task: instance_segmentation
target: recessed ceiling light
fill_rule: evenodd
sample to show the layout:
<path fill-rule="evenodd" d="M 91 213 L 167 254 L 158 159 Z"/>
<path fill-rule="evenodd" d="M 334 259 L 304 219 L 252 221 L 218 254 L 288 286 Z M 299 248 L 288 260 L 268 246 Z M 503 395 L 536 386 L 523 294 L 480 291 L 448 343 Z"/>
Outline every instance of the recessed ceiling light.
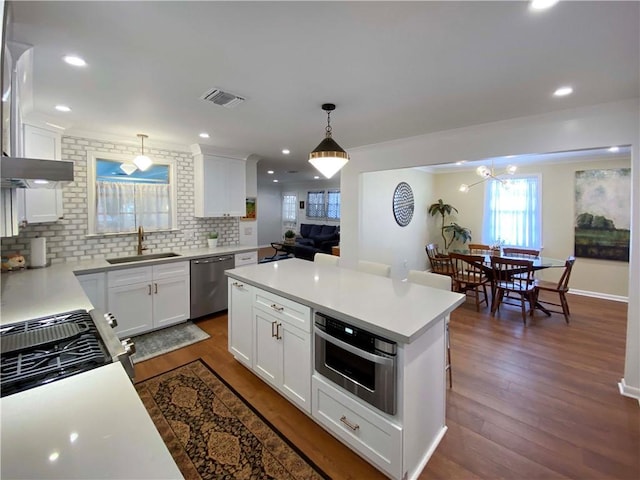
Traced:
<path fill-rule="evenodd" d="M 559 88 L 554 92 L 554 96 L 558 96 L 558 97 L 570 95 L 572 92 L 573 94 L 573 88 L 569 86 L 564 86 Z"/>
<path fill-rule="evenodd" d="M 614 153 L 619 152 L 619 150 L 620 150 L 618 146 L 613 146 L 609 148 L 608 151 Z"/>
<path fill-rule="evenodd" d="M 273 170 L 269 170 L 266 172 L 270 175 L 274 174 L 274 171 Z"/>
<path fill-rule="evenodd" d="M 278 183 L 280 181 L 278 179 L 274 179 L 273 181 L 274 183 Z"/>
<path fill-rule="evenodd" d="M 73 55 L 68 55 L 62 58 L 67 63 L 73 66 L 81 67 L 86 66 L 86 64 L 85 60 L 80 57 Z"/>
<path fill-rule="evenodd" d="M 282 152 L 282 154 L 286 155 L 290 154 L 290 150 L 288 149 L 283 149 Z"/>
<path fill-rule="evenodd" d="M 529 8 L 532 10 L 537 10 L 535 11 L 544 10 L 553 7 L 560 0 L 531 0 Z"/>
<path fill-rule="evenodd" d="M 462 165 L 466 163 L 466 161 L 459 161 L 454 163 L 456 164 L 454 165 Z"/>
<path fill-rule="evenodd" d="M 57 105 L 56 104 L 55 109 L 61 112 L 70 112 L 71 110 L 71 108 L 65 105 Z"/>
<path fill-rule="evenodd" d="M 317 176 L 312 177 L 315 179 L 319 179 L 320 177 L 316 175 Z"/>
<path fill-rule="evenodd" d="M 37 179 L 33 181 L 35 182 L 33 183 L 38 184 L 47 184 L 50 182 L 47 180 L 41 179 Z"/>
<path fill-rule="evenodd" d="M 204 138 L 206 139 L 210 138 L 210 135 L 208 133 L 204 132 L 200 133 L 199 136 L 200 138 Z"/>

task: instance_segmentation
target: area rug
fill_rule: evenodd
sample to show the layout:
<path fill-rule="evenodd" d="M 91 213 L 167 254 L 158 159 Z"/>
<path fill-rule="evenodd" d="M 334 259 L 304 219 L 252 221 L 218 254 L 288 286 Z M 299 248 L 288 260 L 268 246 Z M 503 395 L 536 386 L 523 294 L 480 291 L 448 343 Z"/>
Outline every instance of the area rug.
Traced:
<path fill-rule="evenodd" d="M 171 351 L 181 348 L 206 339 L 211 336 L 190 321 L 187 322 L 176 325 L 137 336 L 132 337 L 136 350 L 135 354 L 131 356 L 133 363 L 140 362 Z"/>
<path fill-rule="evenodd" d="M 316 479 L 329 478 L 252 407 L 230 386 L 199 359 L 186 365 L 136 384 L 138 393 L 181 472 L 186 479 Z"/>

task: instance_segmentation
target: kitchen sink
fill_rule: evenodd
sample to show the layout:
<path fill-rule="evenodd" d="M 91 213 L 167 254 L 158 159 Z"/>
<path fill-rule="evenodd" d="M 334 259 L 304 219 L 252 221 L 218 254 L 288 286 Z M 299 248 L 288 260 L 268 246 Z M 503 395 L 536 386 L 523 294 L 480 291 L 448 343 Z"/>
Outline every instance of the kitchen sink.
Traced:
<path fill-rule="evenodd" d="M 133 262 L 156 259 L 168 258 L 180 256 L 180 254 L 169 252 L 167 253 L 147 254 L 107 259 L 105 260 L 110 264 L 117 264 Z"/>

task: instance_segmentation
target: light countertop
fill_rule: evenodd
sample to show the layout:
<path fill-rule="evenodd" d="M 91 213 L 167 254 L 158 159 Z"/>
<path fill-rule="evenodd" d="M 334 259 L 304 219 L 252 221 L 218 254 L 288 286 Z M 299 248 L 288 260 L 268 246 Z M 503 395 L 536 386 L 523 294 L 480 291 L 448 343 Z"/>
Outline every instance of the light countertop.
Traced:
<path fill-rule="evenodd" d="M 2 398 L 1 403 L 1 465 L 3 478 L 20 479 L 86 479 L 99 478 L 122 479 L 174 479 L 183 478 L 121 364 L 115 363 Z"/>
<path fill-rule="evenodd" d="M 211 249 L 203 248 L 188 250 L 172 250 L 181 256 L 111 265 L 103 259 L 61 263 L 38 269 L 27 269 L 3 273 L 0 277 L 0 324 L 12 323 L 78 309 L 91 309 L 92 306 L 74 275 L 93 273 L 165 263 L 184 261 L 216 255 L 248 252 L 257 250 L 257 247 L 241 246 L 224 246 Z"/>
<path fill-rule="evenodd" d="M 393 279 L 333 266 L 319 265 L 313 262 L 293 258 L 285 260 L 255 265 L 249 265 L 226 271 L 228 276 L 309 306 L 323 313 L 400 343 L 410 343 L 422 334 L 432 321 L 449 313 L 465 301 L 464 295 Z"/>

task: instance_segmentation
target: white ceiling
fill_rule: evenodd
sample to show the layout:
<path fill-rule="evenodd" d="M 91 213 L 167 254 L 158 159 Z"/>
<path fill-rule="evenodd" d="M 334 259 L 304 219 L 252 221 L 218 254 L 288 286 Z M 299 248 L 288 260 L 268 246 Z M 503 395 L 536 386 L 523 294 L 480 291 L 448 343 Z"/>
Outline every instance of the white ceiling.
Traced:
<path fill-rule="evenodd" d="M 330 101 L 338 106 L 332 115 L 333 137 L 344 149 L 436 131 L 593 104 L 638 97 L 640 90 L 640 2 L 561 2 L 549 11 L 532 13 L 524 2 L 22 2 L 13 3 L 13 40 L 34 45 L 34 115 L 66 127 L 68 132 L 99 132 L 138 141 L 136 133 L 148 133 L 147 147 L 203 143 L 259 155 L 259 175 L 271 167 L 282 181 L 305 180 L 315 173 L 307 161 L 308 154 L 323 139 L 326 116 L 320 105 Z M 228 109 L 200 100 L 200 96 L 214 85 L 247 98 L 236 109 Z M 62 55 L 75 52 L 89 62 L 87 67 L 76 69 L 62 62 Z M 574 86 L 574 95 L 555 99 L 551 92 L 565 83 Z M 71 113 L 57 113 L 52 107 L 62 103 L 72 107 Z M 212 138 L 203 141 L 197 134 L 206 130 Z M 281 154 L 282 147 L 292 150 L 288 158 Z"/>

